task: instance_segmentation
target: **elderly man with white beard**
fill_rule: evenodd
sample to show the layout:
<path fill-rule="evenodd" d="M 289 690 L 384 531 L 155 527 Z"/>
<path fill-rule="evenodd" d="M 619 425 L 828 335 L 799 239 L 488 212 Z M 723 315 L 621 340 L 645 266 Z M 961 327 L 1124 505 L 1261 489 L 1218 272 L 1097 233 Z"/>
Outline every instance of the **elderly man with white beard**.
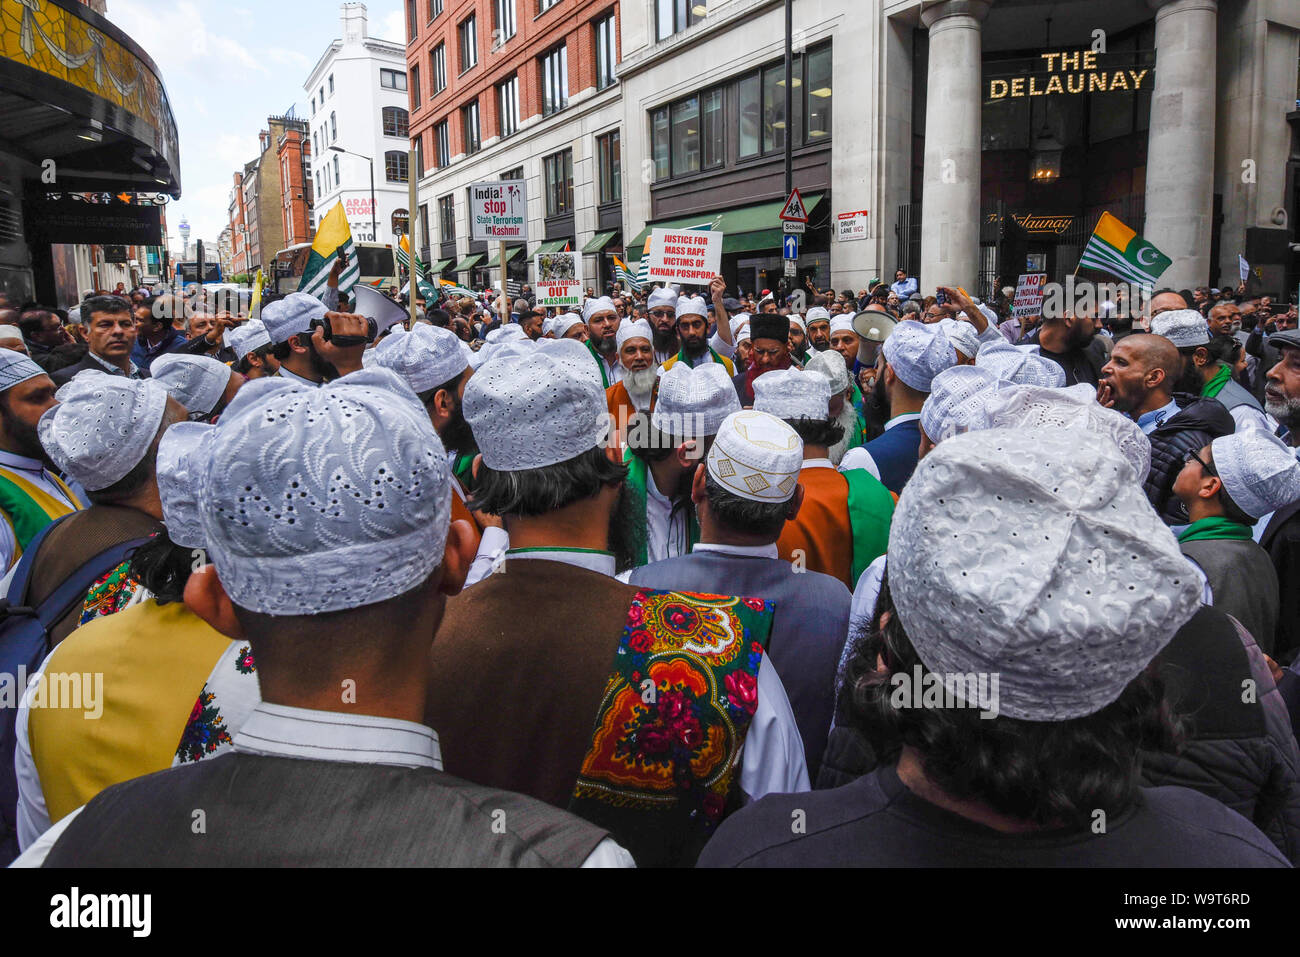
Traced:
<path fill-rule="evenodd" d="M 653 340 L 654 332 L 649 322 L 642 320 L 622 322 L 616 334 L 619 363 L 623 370 L 623 378 L 606 389 L 607 406 L 610 419 L 610 446 L 622 452 L 629 422 L 633 414 L 639 411 L 650 412 L 652 409 L 658 373 L 654 359 Z"/>

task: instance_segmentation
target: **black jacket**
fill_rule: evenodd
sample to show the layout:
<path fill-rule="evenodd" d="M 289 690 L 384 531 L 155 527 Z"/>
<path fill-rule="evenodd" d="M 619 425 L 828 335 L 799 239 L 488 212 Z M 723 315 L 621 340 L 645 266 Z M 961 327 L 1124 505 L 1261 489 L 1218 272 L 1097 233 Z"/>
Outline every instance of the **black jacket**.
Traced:
<path fill-rule="evenodd" d="M 1173 396 L 1181 410 L 1148 435 L 1151 446 L 1151 467 L 1144 485 L 1144 491 L 1152 505 L 1167 525 L 1184 525 L 1190 523 L 1184 504 L 1173 494 L 1173 485 L 1186 460 L 1188 451 L 1198 451 L 1214 439 L 1235 432 L 1235 422 L 1225 406 L 1216 400 L 1179 393 Z"/>
<path fill-rule="evenodd" d="M 110 370 L 87 353 L 80 361 L 73 365 L 67 366 L 52 373 L 51 377 L 57 387 L 65 384 L 82 371 L 91 370 L 98 371 L 113 375 L 126 376 L 119 370 Z M 147 370 L 140 369 L 140 378 L 148 378 L 149 374 Z"/>
<path fill-rule="evenodd" d="M 1300 645 L 1300 501 L 1275 512 L 1261 537 L 1260 544 L 1269 554 L 1278 578 L 1280 602 L 1273 646 L 1273 658 L 1284 663 L 1295 659 Z"/>

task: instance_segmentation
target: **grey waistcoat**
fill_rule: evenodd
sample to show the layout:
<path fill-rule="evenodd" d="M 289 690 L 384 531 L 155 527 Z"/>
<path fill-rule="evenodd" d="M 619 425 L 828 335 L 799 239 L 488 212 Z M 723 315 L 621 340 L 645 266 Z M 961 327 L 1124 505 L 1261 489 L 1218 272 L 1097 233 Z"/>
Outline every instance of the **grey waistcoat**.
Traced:
<path fill-rule="evenodd" d="M 1280 598 L 1277 576 L 1269 554 L 1251 540 L 1200 540 L 1180 544 L 1182 552 L 1202 567 L 1213 593 L 1213 603 L 1215 608 L 1236 618 L 1251 634 L 1264 653 L 1272 653 Z"/>
<path fill-rule="evenodd" d="M 94 798 L 55 843 L 45 861 L 46 867 L 313 867 L 486 867 L 578 867 L 608 834 L 570 813 L 521 795 L 480 787 L 434 769 L 328 762 L 233 753 L 194 765 L 159 772 L 110 787 Z"/>

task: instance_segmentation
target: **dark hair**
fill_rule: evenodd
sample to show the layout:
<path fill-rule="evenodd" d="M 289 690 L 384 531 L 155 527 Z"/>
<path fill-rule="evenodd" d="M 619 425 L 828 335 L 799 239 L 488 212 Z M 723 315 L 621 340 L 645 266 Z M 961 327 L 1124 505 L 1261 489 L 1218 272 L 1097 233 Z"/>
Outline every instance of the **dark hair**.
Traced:
<path fill-rule="evenodd" d="M 637 411 L 628 417 L 626 444 L 629 451 L 638 458 L 647 463 L 654 463 L 663 461 L 675 452 L 676 447 L 680 444 L 653 427 L 651 416 L 648 412 Z"/>
<path fill-rule="evenodd" d="M 1152 667 L 1133 680 L 1114 702 L 1091 715 L 1062 721 L 1030 721 L 1002 716 L 987 718 L 977 708 L 895 707 L 891 702 L 894 675 L 930 671 L 915 652 L 894 606 L 886 572 L 870 630 L 859 637 L 846 665 L 837 721 L 861 732 L 878 755 L 894 757 L 904 744 L 917 750 L 927 777 L 950 797 L 979 801 L 1000 813 L 1039 825 L 1075 828 L 1090 826 L 1097 808 L 1112 816 L 1123 812 L 1139 796 L 1141 750 L 1173 750 L 1181 741 L 1182 727 L 1165 699 L 1163 683 Z M 891 612 L 887 625 L 878 626 L 885 611 Z M 877 671 L 877 657 L 885 663 L 885 670 Z"/>
<path fill-rule="evenodd" d="M 543 515 L 597 495 L 603 488 L 623 482 L 627 474 L 627 467 L 610 459 L 604 449 L 594 448 L 568 460 L 545 467 L 514 472 L 497 471 L 481 463 L 469 509 L 505 517 L 512 515 L 530 517 Z"/>
<path fill-rule="evenodd" d="M 85 298 L 81 305 L 82 322 L 89 323 L 97 311 L 110 314 L 132 313 L 132 305 L 126 298 L 116 295 L 96 295 Z"/>
<path fill-rule="evenodd" d="M 710 512 L 719 523 L 738 532 L 775 538 L 779 536 L 785 524 L 790 502 L 759 502 L 743 498 L 732 493 L 716 482 L 706 471 L 705 486 Z"/>
<path fill-rule="evenodd" d="M 275 345 L 269 343 L 252 350 L 251 350 L 238 360 L 233 366 L 234 371 L 246 376 L 252 369 L 252 365 L 250 361 L 250 357 L 257 356 L 264 364 L 268 356 L 272 355 Z"/>
<path fill-rule="evenodd" d="M 27 339 L 42 332 L 45 321 L 55 314 L 48 310 L 41 308 L 32 308 L 21 313 L 18 323 L 18 327 L 23 337 Z"/>
<path fill-rule="evenodd" d="M 1227 335 L 1212 335 L 1209 342 L 1204 345 L 1211 358 L 1219 362 L 1230 364 L 1236 361 L 1240 357 L 1241 345 L 1240 341 L 1233 336 Z"/>
<path fill-rule="evenodd" d="M 801 418 L 785 420 L 795 431 L 806 445 L 834 446 L 844 438 L 844 427 L 833 419 L 817 419 Z"/>
<path fill-rule="evenodd" d="M 151 536 L 147 542 L 133 550 L 129 557 L 128 575 L 140 583 L 161 604 L 181 602 L 186 584 L 194 569 L 196 550 L 182 547 L 172 542 L 166 533 L 162 531 Z"/>
<path fill-rule="evenodd" d="M 1249 526 L 1253 526 L 1257 520 L 1247 515 L 1232 498 L 1220 479 L 1221 487 L 1218 497 L 1221 506 L 1224 512 L 1224 517 L 1230 521 Z"/>
<path fill-rule="evenodd" d="M 445 328 L 449 326 L 450 320 L 450 314 L 445 310 L 438 307 L 433 309 L 426 309 L 425 316 L 430 323 L 435 326 Z"/>
<path fill-rule="evenodd" d="M 291 355 L 291 343 L 296 339 L 302 348 L 309 348 L 312 337 L 311 331 L 292 335 L 284 341 L 272 344 L 271 353 L 278 361 L 283 362 Z"/>
<path fill-rule="evenodd" d="M 468 365 L 465 370 L 463 370 L 450 380 L 435 386 L 430 389 L 417 394 L 420 401 L 427 406 L 433 399 L 439 391 L 447 391 L 455 398 L 458 389 L 459 383 L 469 371 Z"/>
<path fill-rule="evenodd" d="M 183 408 L 177 415 L 170 402 L 165 407 L 160 425 L 147 451 L 138 463 L 121 478 L 106 488 L 93 491 L 87 490 L 87 496 L 94 505 L 115 505 L 129 499 L 139 492 L 150 481 L 154 479 L 158 448 L 162 435 L 170 425 L 186 420 L 187 416 Z"/>

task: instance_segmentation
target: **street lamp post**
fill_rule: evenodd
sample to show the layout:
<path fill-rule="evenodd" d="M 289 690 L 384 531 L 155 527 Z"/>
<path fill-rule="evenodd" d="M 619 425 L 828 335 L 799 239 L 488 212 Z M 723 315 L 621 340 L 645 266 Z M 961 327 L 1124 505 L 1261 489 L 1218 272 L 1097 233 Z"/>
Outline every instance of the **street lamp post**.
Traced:
<path fill-rule="evenodd" d="M 338 146 L 330 146 L 329 151 L 353 155 L 367 160 L 370 165 L 370 188 L 372 204 L 372 241 L 379 242 L 379 236 L 377 226 L 377 210 L 374 180 L 374 162 L 373 158 L 347 150 Z"/>

